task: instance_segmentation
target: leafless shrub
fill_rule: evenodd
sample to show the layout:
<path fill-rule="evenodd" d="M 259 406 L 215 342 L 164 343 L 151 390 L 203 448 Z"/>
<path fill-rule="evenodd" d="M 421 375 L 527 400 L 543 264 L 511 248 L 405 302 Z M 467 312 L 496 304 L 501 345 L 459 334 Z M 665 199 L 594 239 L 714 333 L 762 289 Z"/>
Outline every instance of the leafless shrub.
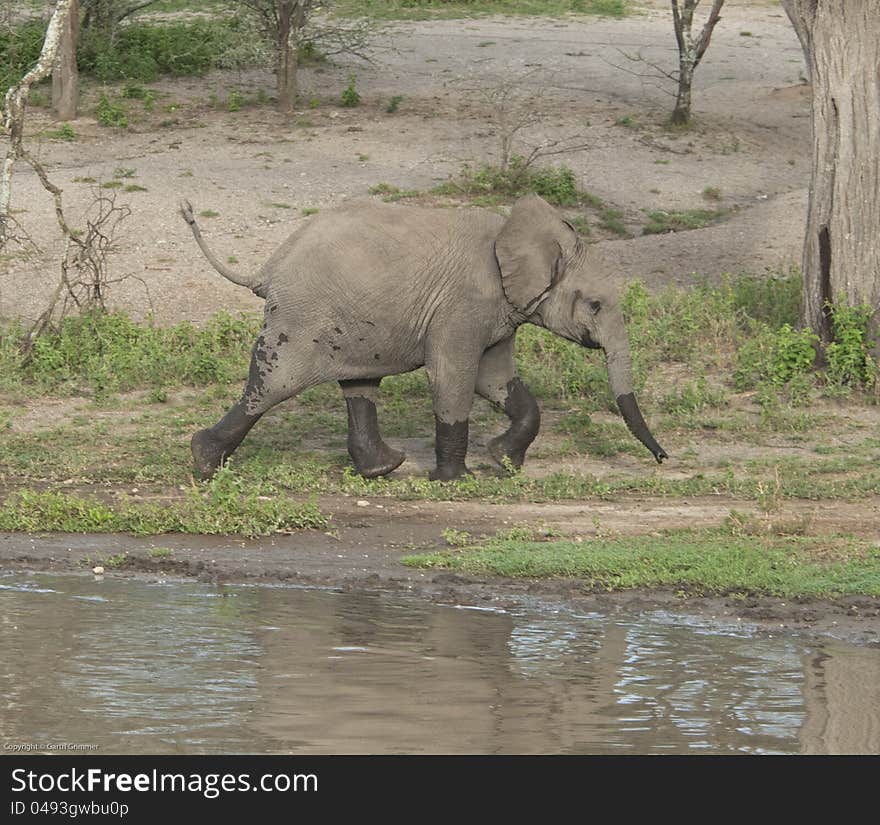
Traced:
<path fill-rule="evenodd" d="M 545 123 L 550 115 L 541 104 L 545 96 L 545 88 L 529 88 L 530 84 L 539 78 L 539 70 L 533 70 L 523 73 L 510 75 L 493 84 L 483 84 L 479 86 L 461 85 L 461 90 L 475 95 L 488 110 L 491 122 L 497 128 L 499 140 L 499 169 L 504 174 L 510 173 L 515 157 L 517 173 L 523 173 L 538 161 L 550 156 L 584 150 L 591 146 L 583 133 L 575 133 L 556 138 L 545 138 L 536 143 L 527 139 L 525 134 Z"/>

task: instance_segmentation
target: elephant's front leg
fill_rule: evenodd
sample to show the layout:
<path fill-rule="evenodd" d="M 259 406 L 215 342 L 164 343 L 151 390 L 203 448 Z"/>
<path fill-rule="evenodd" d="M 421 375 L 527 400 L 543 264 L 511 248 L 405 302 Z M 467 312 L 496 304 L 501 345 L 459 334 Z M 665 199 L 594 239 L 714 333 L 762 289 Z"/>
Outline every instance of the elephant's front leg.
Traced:
<path fill-rule="evenodd" d="M 471 473 L 465 463 L 468 444 L 470 411 L 472 407 L 479 359 L 479 353 L 475 353 L 470 357 L 459 353 L 457 357 L 442 356 L 431 359 L 427 366 L 432 391 L 436 430 L 435 450 L 436 454 L 436 468 L 428 474 L 430 480 L 449 481 Z"/>
<path fill-rule="evenodd" d="M 516 373 L 514 354 L 514 338 L 513 336 L 487 349 L 480 362 L 476 388 L 478 393 L 506 413 L 510 420 L 510 426 L 506 432 L 490 441 L 488 449 L 493 459 L 502 466 L 506 457 L 515 468 L 522 467 L 526 451 L 537 435 L 540 427 L 540 412 L 537 402 Z"/>
<path fill-rule="evenodd" d="M 357 472 L 366 478 L 372 478 L 387 475 L 397 468 L 405 460 L 405 453 L 391 448 L 383 440 L 379 431 L 376 404 L 379 386 L 381 379 L 343 381 L 339 382 L 346 399 L 348 414 L 348 450 Z"/>

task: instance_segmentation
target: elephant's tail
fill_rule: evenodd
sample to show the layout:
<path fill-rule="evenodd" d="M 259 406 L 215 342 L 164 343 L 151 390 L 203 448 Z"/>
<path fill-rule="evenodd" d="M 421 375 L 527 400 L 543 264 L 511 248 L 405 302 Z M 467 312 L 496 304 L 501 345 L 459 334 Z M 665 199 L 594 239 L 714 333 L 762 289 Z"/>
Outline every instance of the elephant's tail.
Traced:
<path fill-rule="evenodd" d="M 181 201 L 180 212 L 184 219 L 190 227 L 197 243 L 208 261 L 217 272 L 234 283 L 248 288 L 260 297 L 265 297 L 262 285 L 253 283 L 251 279 L 234 271 L 219 261 L 202 237 L 200 229 L 194 217 L 192 206 L 188 200 Z"/>

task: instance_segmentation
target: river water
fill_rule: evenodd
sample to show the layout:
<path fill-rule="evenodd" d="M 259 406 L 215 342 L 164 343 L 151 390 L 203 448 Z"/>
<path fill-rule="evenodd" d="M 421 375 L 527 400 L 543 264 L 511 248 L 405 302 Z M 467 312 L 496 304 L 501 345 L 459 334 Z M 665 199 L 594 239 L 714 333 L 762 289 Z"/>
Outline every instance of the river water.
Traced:
<path fill-rule="evenodd" d="M 0 575 L 0 748 L 68 743 L 112 753 L 880 753 L 880 650 L 706 623 L 663 613 L 606 616 L 531 605 L 504 612 L 432 604 L 395 594 L 261 586 L 213 586 L 187 582 L 40 574 Z"/>

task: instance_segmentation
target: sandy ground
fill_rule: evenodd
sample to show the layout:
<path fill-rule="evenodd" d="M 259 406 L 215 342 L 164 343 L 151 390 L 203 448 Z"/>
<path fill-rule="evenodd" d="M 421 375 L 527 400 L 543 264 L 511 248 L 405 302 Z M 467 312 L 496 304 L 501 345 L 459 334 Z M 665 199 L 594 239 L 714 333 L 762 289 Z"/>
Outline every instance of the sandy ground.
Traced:
<path fill-rule="evenodd" d="M 676 53 L 667 3 L 656 0 L 628 19 L 494 19 L 397 23 L 377 46 L 372 64 L 348 60 L 301 70 L 302 99 L 320 101 L 288 120 L 264 105 L 230 113 L 209 104 L 235 88 L 250 96 L 273 87 L 268 72 L 229 72 L 153 85 L 159 94 L 153 114 L 131 102 L 132 122 L 126 131 L 103 128 L 88 114 L 73 123 L 79 139 L 70 144 L 37 136 L 52 125 L 44 110 L 32 110 L 33 147 L 60 186 L 73 216 L 85 209 L 95 185 L 73 179 L 112 180 L 118 167 L 134 171 L 125 180 L 147 189 L 117 196 L 132 208 L 110 263 L 112 277 L 133 276 L 110 292 L 110 303 L 142 318 L 151 313 L 162 323 L 204 320 L 220 310 L 259 310 L 262 302 L 213 274 L 175 210 L 181 197 L 220 214 L 201 220 L 205 233 L 222 258 L 236 256 L 240 270 L 253 271 L 288 234 L 307 220 L 303 208 L 327 209 L 383 181 L 403 189 L 425 189 L 458 173 L 462 164 L 497 161 L 500 127 L 486 104 L 485 90 L 515 78 L 526 104 L 543 113 L 539 123 L 521 133 L 519 152 L 549 138 L 577 135 L 587 148 L 555 158 L 574 169 L 581 186 L 622 211 L 633 238 L 621 239 L 594 227 L 594 234 L 624 279 L 643 278 L 650 288 L 728 273 L 786 271 L 800 259 L 809 175 L 809 104 L 799 43 L 777 3 L 728 1 L 695 83 L 695 128 L 673 134 L 662 126 L 672 104 L 668 85 L 640 74 L 651 70 L 626 58 L 636 54 L 671 69 Z M 425 573 L 400 566 L 399 555 L 440 543 L 443 526 L 480 534 L 540 520 L 565 535 L 627 534 L 637 522 L 642 533 L 680 524 L 717 525 L 731 509 L 750 510 L 719 496 L 707 501 L 643 501 L 518 505 L 373 501 L 361 508 L 352 500 L 321 501 L 323 510 L 334 513 L 335 536 L 310 533 L 262 542 L 165 537 L 143 541 L 128 537 L 0 536 L 0 566 L 76 569 L 123 549 L 132 555 L 126 569 L 221 580 L 256 579 L 349 587 L 406 588 L 439 600 L 500 602 L 527 596 L 581 598 L 604 610 L 659 605 L 763 622 L 765 628 L 805 627 L 873 644 L 880 638 L 878 600 L 785 605 L 779 600 L 685 599 L 669 593 L 583 594 L 579 583 L 472 581 L 447 573 Z M 42 253 L 0 261 L 0 317 L 36 317 L 56 283 L 58 254 L 51 204 L 33 175 L 21 165 L 15 179 L 14 204 Z M 786 517 L 811 517 L 826 530 L 874 531 L 880 502 L 786 503 Z M 727 219 L 703 230 L 642 237 L 646 210 L 717 208 L 731 210 Z M 432 457 L 427 438 L 407 445 L 409 471 L 420 475 Z M 353 110 L 338 106 L 339 95 L 353 72 L 364 102 Z M 152 546 L 173 547 L 173 562 L 157 563 L 146 554 Z M 35 413 L 45 427 L 54 406 L 40 402 Z M 539 439 L 528 472 L 545 472 L 541 462 Z M 396 114 L 384 111 L 391 96 L 403 96 Z M 720 189 L 720 202 L 706 202 L 705 188 Z M 609 461 L 588 468 L 599 475 Z M 616 469 L 630 457 L 610 459 Z"/>

